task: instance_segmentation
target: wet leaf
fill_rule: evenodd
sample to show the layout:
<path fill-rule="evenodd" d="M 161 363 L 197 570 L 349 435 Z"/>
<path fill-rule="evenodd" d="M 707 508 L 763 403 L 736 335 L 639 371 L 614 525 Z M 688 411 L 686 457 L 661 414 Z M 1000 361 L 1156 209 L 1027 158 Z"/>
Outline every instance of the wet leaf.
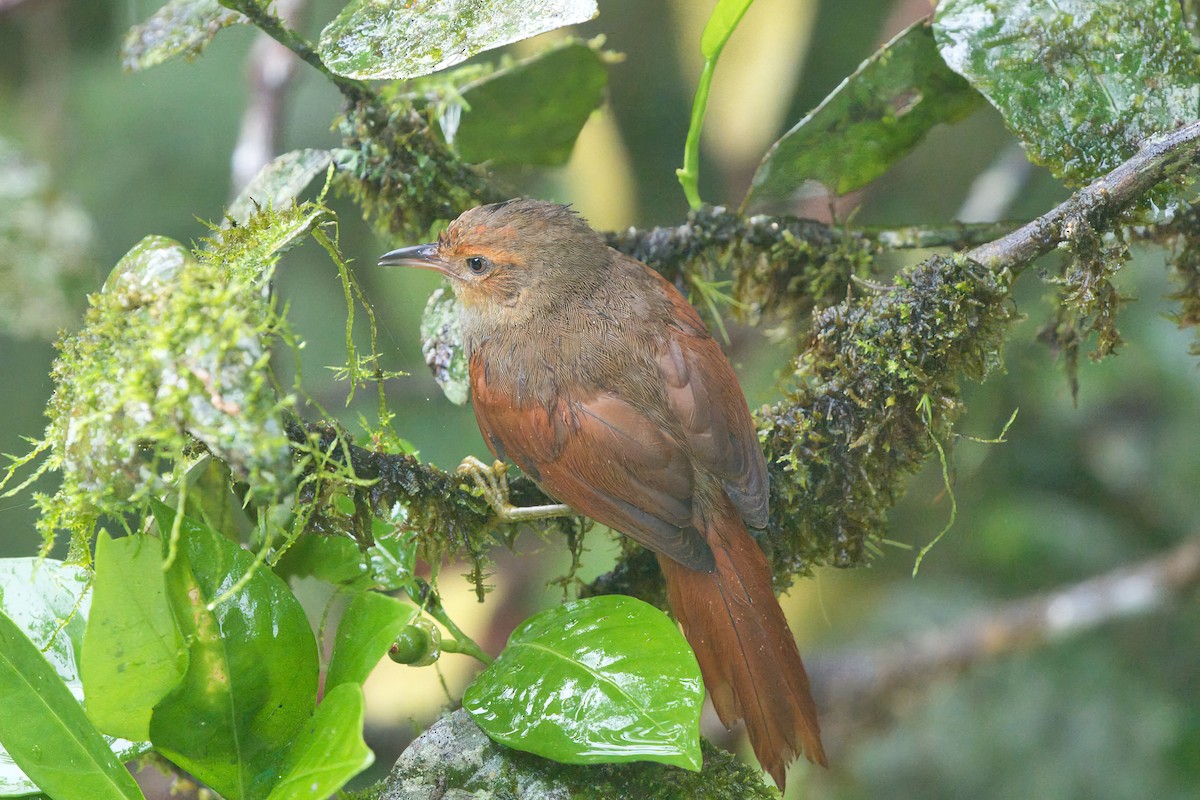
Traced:
<path fill-rule="evenodd" d="M 202 53 L 221 29 L 248 21 L 242 14 L 220 6 L 217 0 L 170 0 L 145 21 L 132 27 L 125 36 L 121 51 L 122 66 L 128 73 L 143 70 L 180 56 L 193 60 Z"/>
<path fill-rule="evenodd" d="M 423 314 L 420 327 L 423 354 L 436 382 L 450 401 L 457 405 L 464 405 L 470 396 L 468 366 L 463 345 L 458 303 L 450 289 L 444 286 L 431 293 Z"/>
<path fill-rule="evenodd" d="M 504 652 L 467 690 L 462 704 L 491 738 L 508 746 L 566 763 L 602 763 L 654 761 L 696 770 L 701 768 L 698 726 L 704 691 L 695 657 L 673 622 L 661 611 L 635 598 L 612 595 L 571 602 L 533 616 L 514 631 Z"/>
<path fill-rule="evenodd" d="M 261 169 L 257 175 L 250 181 L 229 206 L 227 216 L 239 224 L 245 224 L 258 206 L 281 207 L 293 201 L 319 175 L 327 170 L 333 158 L 331 151 L 318 149 L 302 149 L 289 152 L 277 157 Z"/>
<path fill-rule="evenodd" d="M 464 160 L 472 163 L 558 165 L 566 162 L 580 131 L 592 113 L 603 101 L 608 76 L 603 54 L 596 48 L 582 42 L 572 41 L 509 67 L 463 87 L 461 97 L 465 104 L 452 104 L 442 120 L 443 130 Z"/>
<path fill-rule="evenodd" d="M 57 798 L 138 798 L 142 796 L 121 763 L 145 751 L 146 745 L 102 737 L 87 718 L 79 702 L 83 694 L 77 667 L 77 655 L 81 649 L 89 602 L 88 571 L 52 559 L 16 558 L 0 560 L 0 697 L 4 700 L 0 719 L 0 796 L 23 795 L 43 790 Z"/>
<path fill-rule="evenodd" d="M 478 53 L 565 26 L 587 21 L 597 14 L 596 0 L 538 0 L 534 3 L 514 0 L 414 0 L 402 3 L 380 2 L 376 0 L 354 0 L 322 31 L 318 50 L 326 65 L 335 73 L 355 79 L 403 79 L 428 74 L 461 62 Z"/>
<path fill-rule="evenodd" d="M 785 201 L 807 181 L 818 181 L 839 196 L 860 188 L 884 174 L 922 139 L 933 125 L 958 121 L 979 106 L 979 96 L 966 82 L 947 67 L 939 55 L 929 26 L 919 22 L 892 39 L 866 61 L 812 111 L 770 148 L 757 169 L 742 206 L 756 208 Z"/>
<path fill-rule="evenodd" d="M 361 685 L 386 654 L 398 635 L 417 613 L 415 606 L 377 592 L 367 591 L 359 594 L 351 601 L 340 621 L 326 679 L 326 689 L 345 683 Z"/>
<path fill-rule="evenodd" d="M 1071 185 L 1079 185 L 1111 169 L 1134 153 L 1145 137 L 1196 119 L 1200 110 L 1200 86 L 1196 79 L 1196 55 L 1181 20 L 1178 0 L 1147 0 L 1135 4 L 1110 0 L 942 0 L 934 20 L 934 32 L 943 57 L 952 69 L 961 74 L 999 110 L 1011 130 L 1021 139 L 1032 161 L 1045 165 Z"/>
<path fill-rule="evenodd" d="M 96 542 L 96 572 L 92 603 L 85 634 L 81 667 L 89 717 L 103 732 L 136 740 L 149 740 L 152 708 L 179 683 L 187 666 L 187 651 L 166 599 L 160 540 L 142 535 L 128 536 L 115 540 L 101 529 Z"/>
<path fill-rule="evenodd" d="M 299 735 L 289 753 L 285 773 L 266 800 L 308 800 L 333 796 L 353 777 L 373 763 L 375 757 L 363 740 L 364 700 L 361 687 L 355 684 L 342 684 L 327 692 L 316 712 Z"/>
<path fill-rule="evenodd" d="M 155 707 L 150 722 L 151 739 L 156 749 L 231 800 L 249 800 L 267 796 L 282 773 L 289 748 L 309 721 L 315 706 L 318 672 L 316 643 L 302 607 L 284 582 L 262 564 L 255 564 L 253 555 L 195 520 L 181 518 L 178 550 L 166 576 L 168 598 L 189 645 L 189 667 L 180 685 Z M 155 501 L 152 508 L 159 527 L 167 536 L 176 517 L 172 509 Z M 244 584 L 212 609 L 210 605 L 244 579 Z"/>

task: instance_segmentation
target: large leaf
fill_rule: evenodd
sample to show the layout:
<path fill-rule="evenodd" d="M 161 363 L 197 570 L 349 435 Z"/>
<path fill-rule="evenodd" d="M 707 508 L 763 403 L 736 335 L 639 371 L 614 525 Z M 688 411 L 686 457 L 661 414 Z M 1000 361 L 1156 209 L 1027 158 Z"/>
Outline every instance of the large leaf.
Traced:
<path fill-rule="evenodd" d="M 935 124 L 959 121 L 979 105 L 979 96 L 967 83 L 948 68 L 939 55 L 929 26 L 920 22 L 901 33 L 877 51 L 812 111 L 770 148 L 757 169 L 742 206 L 754 207 L 785 200 L 807 181 L 817 181 L 840 195 L 856 190 L 875 180 L 911 150 Z"/>
<path fill-rule="evenodd" d="M 143 747 L 119 740 L 108 743 L 90 723 L 78 701 L 81 691 L 76 664 L 88 604 L 88 572 L 50 559 L 21 558 L 0 560 L 0 747 L 0 795 L 23 795 L 42 790 L 61 800 L 81 800 L 142 797 L 122 761 L 144 751 Z"/>
<path fill-rule="evenodd" d="M 130 72 L 143 70 L 179 56 L 191 59 L 201 54 L 220 30 L 231 25 L 248 22 L 240 13 L 222 7 L 216 0 L 170 0 L 145 21 L 132 27 L 125 36 L 121 52 L 123 67 Z"/>
<path fill-rule="evenodd" d="M 566 162 L 581 129 L 591 114 L 603 101 L 608 76 L 603 54 L 598 49 L 577 41 L 572 41 L 488 76 L 463 88 L 460 95 L 466 106 L 455 104 L 441 122 L 448 139 L 452 140 L 464 160 L 472 163 L 558 165 Z"/>
<path fill-rule="evenodd" d="M 285 583 L 262 564 L 255 564 L 253 555 L 204 525 L 184 516 L 180 521 L 178 551 L 167 573 L 167 594 L 177 620 L 190 643 L 188 670 L 179 686 L 154 708 L 150 723 L 151 739 L 158 750 L 231 800 L 256 800 L 269 794 L 284 769 L 289 748 L 309 721 L 315 705 L 318 671 L 316 643 L 303 609 Z M 176 514 L 162 503 L 153 503 L 154 515 L 165 537 L 172 529 Z M 230 596 L 209 607 L 240 583 Z"/>
<path fill-rule="evenodd" d="M 105 733 L 137 740 L 149 740 L 151 711 L 156 703 L 179 684 L 187 665 L 187 651 L 166 599 L 160 540 L 145 536 L 128 536 L 114 541 L 103 529 L 97 537 L 94 595 L 84 638 L 81 668 L 89 718 Z"/>
<path fill-rule="evenodd" d="M 934 21 L 934 32 L 943 57 L 952 69 L 966 77 L 1001 113 L 1010 129 L 1021 139 L 1032 160 L 1045 165 L 1069 183 L 1079 185 L 1111 169 L 1135 152 L 1144 137 L 1196 119 L 1200 110 L 1200 85 L 1197 81 L 1196 55 L 1181 19 L 1179 0 L 1144 0 L 1132 4 L 1123 0 L 942 0 Z"/>
<path fill-rule="evenodd" d="M 534 36 L 561 27 L 589 20 L 597 14 L 596 0 L 538 0 L 534 3 L 515 0 L 410 0 L 406 2 L 380 2 L 376 0 L 352 0 L 321 34 L 318 50 L 326 65 L 335 73 L 357 79 L 402 79 L 428 74 L 458 63 L 480 52 Z"/>
<path fill-rule="evenodd" d="M 372 670 L 385 656 L 398 635 L 417 613 L 417 609 L 412 605 L 380 593 L 368 591 L 360 593 L 351 601 L 338 625 L 337 634 L 325 685 L 327 690 L 343 683 L 362 684 Z"/>
<path fill-rule="evenodd" d="M 286 769 L 282 778 L 268 796 L 268 800 L 307 800 L 332 796 L 349 780 L 373 763 L 374 756 L 363 740 L 364 700 L 361 687 L 355 684 L 343 684 L 328 692 L 289 752 Z"/>
<path fill-rule="evenodd" d="M 603 763 L 637 761 L 656 761 L 695 770 L 701 767 L 698 727 L 704 692 L 696 659 L 672 621 L 662 611 L 634 598 L 614 595 L 575 601 L 536 615 L 515 629 L 502 655 L 469 686 L 462 703 L 488 735 L 501 743 L 565 763 Z"/>

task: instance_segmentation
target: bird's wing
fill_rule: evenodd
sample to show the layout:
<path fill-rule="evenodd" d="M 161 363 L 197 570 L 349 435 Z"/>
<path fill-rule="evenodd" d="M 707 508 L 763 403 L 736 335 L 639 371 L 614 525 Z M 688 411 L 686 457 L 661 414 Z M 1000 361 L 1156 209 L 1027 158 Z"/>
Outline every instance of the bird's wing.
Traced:
<path fill-rule="evenodd" d="M 765 459 L 758 441 L 755 427 L 734 371 L 718 345 L 708 333 L 695 310 L 672 285 L 647 267 L 658 289 L 671 302 L 675 323 L 658 354 L 658 363 L 667 391 L 668 408 L 680 423 L 696 464 L 717 478 L 745 523 L 750 527 L 763 528 L 768 522 L 768 482 Z"/>
<path fill-rule="evenodd" d="M 686 450 L 672 435 L 613 392 L 601 392 L 590 398 L 559 397 L 548 407 L 534 401 L 519 407 L 515 399 L 484 380 L 485 371 L 475 362 L 470 370 L 475 415 L 487 443 L 497 457 L 510 459 L 536 480 L 543 489 L 576 510 L 693 569 L 708 571 L 714 567 L 713 556 L 702 533 L 693 526 L 692 499 L 694 484 L 693 468 Z"/>

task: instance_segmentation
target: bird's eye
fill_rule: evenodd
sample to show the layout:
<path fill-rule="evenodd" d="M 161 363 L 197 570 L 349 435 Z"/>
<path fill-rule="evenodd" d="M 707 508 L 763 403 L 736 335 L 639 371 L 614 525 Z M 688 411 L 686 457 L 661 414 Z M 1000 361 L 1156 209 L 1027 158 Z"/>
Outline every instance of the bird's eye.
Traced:
<path fill-rule="evenodd" d="M 487 270 L 488 266 L 488 260 L 481 256 L 471 256 L 466 259 L 466 265 L 473 274 L 481 274 Z"/>

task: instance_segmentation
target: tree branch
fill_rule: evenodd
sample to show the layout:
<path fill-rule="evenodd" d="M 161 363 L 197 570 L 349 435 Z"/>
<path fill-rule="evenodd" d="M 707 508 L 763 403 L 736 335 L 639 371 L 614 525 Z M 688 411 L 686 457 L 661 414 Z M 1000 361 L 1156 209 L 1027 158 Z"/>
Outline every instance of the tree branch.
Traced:
<path fill-rule="evenodd" d="M 1111 230 L 1119 216 L 1156 185 L 1177 175 L 1200 159 L 1200 122 L 1194 122 L 1171 132 L 1151 137 L 1135 155 L 1103 177 L 1093 182 L 1051 211 L 1001 238 L 969 251 L 966 256 L 994 270 L 1019 269 L 1073 237 L 1080 220 L 1087 220 L 1095 230 Z"/>
<path fill-rule="evenodd" d="M 876 715 L 882 701 L 902 690 L 921 687 L 997 657 L 1049 644 L 1128 616 L 1159 611 L 1200 586 L 1200 535 L 1163 554 L 1042 595 L 1015 601 L 946 628 L 930 630 L 904 641 L 869 649 L 816 654 L 806 660 L 811 680 L 821 704 L 851 718 Z"/>

